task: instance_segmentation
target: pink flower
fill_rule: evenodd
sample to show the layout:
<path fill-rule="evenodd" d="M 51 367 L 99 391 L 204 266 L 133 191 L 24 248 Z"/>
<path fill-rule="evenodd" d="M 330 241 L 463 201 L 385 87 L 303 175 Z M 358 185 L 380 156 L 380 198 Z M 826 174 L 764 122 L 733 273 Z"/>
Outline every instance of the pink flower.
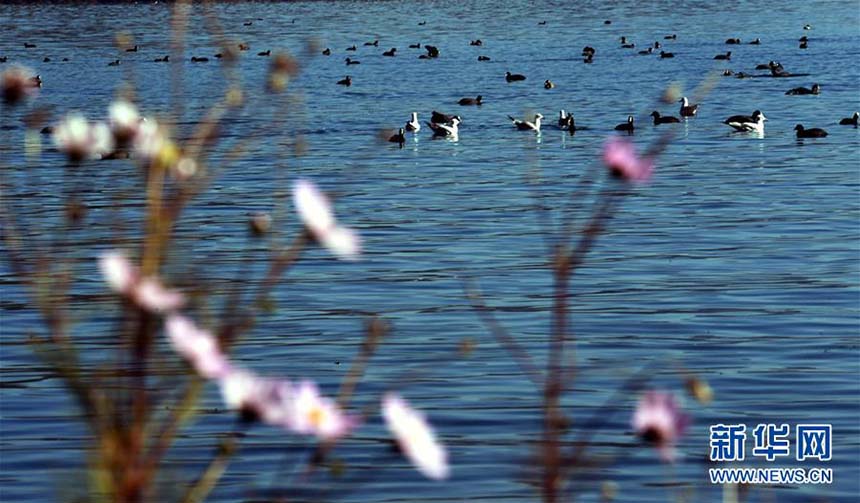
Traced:
<path fill-rule="evenodd" d="M 676 455 L 675 445 L 680 437 L 684 432 L 689 422 L 689 418 L 679 410 L 673 394 L 654 391 L 650 391 L 641 397 L 637 405 L 632 421 L 632 426 L 638 436 L 647 442 L 652 443 L 657 447 L 665 461 L 673 461 Z"/>
<path fill-rule="evenodd" d="M 203 377 L 209 379 L 215 379 L 227 375 L 231 370 L 231 366 L 227 358 L 221 350 L 214 335 L 210 332 L 199 328 L 188 318 L 174 313 L 168 317 L 165 324 L 166 334 L 174 350 L 181 356 Z"/>
<path fill-rule="evenodd" d="M 259 410 L 259 414 L 262 421 L 268 424 L 278 426 L 285 426 L 293 416 L 295 408 L 295 390 L 293 385 L 290 381 L 283 379 L 278 380 L 264 380 L 259 391 L 260 395 L 257 402 Z"/>
<path fill-rule="evenodd" d="M 262 377 L 244 369 L 229 367 L 227 371 L 218 378 L 223 400 L 228 408 L 240 411 L 247 420 L 260 421 L 273 426 L 289 427 L 288 423 L 293 420 L 295 412 L 295 402 L 296 394 L 292 383 L 286 380 L 276 380 Z"/>
<path fill-rule="evenodd" d="M 135 286 L 132 292 L 132 298 L 139 306 L 149 311 L 159 313 L 171 312 L 180 308 L 185 304 L 185 298 L 183 294 L 175 290 L 168 289 L 162 284 L 158 278 L 152 277 L 148 277 L 140 280 Z"/>
<path fill-rule="evenodd" d="M 608 139 L 604 146 L 603 156 L 603 160 L 612 175 L 627 181 L 639 183 L 649 180 L 653 172 L 654 167 L 654 163 L 652 159 L 647 157 L 638 157 L 635 150 L 635 147 L 631 141 L 621 138 L 613 136 Z"/>
<path fill-rule="evenodd" d="M 160 313 L 171 312 L 183 306 L 186 298 L 180 292 L 166 288 L 157 277 L 142 277 L 137 269 L 122 252 L 113 251 L 102 254 L 99 258 L 99 267 L 106 281 L 112 290 L 127 297 L 140 307 L 151 312 Z"/>
<path fill-rule="evenodd" d="M 289 429 L 301 434 L 312 434 L 322 439 L 327 440 L 335 439 L 344 435 L 355 425 L 355 421 L 345 416 L 334 401 L 321 396 L 315 384 L 308 381 L 302 381 L 299 385 L 295 395 L 294 408 L 291 415 L 286 422 Z"/>
<path fill-rule="evenodd" d="M 188 354 L 199 363 L 212 358 L 213 371 L 208 374 L 217 378 L 225 405 L 230 409 L 239 411 L 245 420 L 256 421 L 285 428 L 296 433 L 314 435 L 324 440 L 332 440 L 347 434 L 357 422 L 353 419 L 345 416 L 333 400 L 322 397 L 313 383 L 305 381 L 297 387 L 287 380 L 277 380 L 261 377 L 247 370 L 231 366 L 225 359 L 222 363 L 213 358 L 211 344 L 197 339 L 212 335 L 196 333 L 197 329 L 182 317 L 177 317 L 171 322 L 173 326 L 167 330 L 174 330 L 174 344 L 178 352 Z M 197 370 L 206 377 L 202 370 Z"/>
<path fill-rule="evenodd" d="M 219 380 L 223 399 L 228 408 L 238 410 L 247 418 L 268 424 L 284 427 L 296 433 L 313 435 L 326 440 L 337 438 L 346 434 L 356 422 L 346 417 L 332 400 L 320 396 L 316 386 L 310 382 L 303 382 L 296 388 L 289 381 L 268 379 L 258 376 L 247 370 L 230 368 Z"/>
<path fill-rule="evenodd" d="M 439 480 L 447 478 L 449 474 L 449 467 L 447 463 L 447 454 L 444 448 L 436 439 L 433 431 L 423 414 L 411 408 L 409 404 L 399 396 L 393 393 L 388 393 L 383 400 L 382 413 L 388 428 L 396 438 L 401 449 L 407 457 L 417 468 L 420 472 L 429 478 Z"/>
<path fill-rule="evenodd" d="M 329 200 L 313 183 L 307 180 L 297 180 L 293 186 L 293 201 L 302 222 L 315 239 L 334 254 L 340 258 L 351 260 L 357 259 L 360 252 L 360 238 L 354 231 L 346 227 L 338 226 Z"/>

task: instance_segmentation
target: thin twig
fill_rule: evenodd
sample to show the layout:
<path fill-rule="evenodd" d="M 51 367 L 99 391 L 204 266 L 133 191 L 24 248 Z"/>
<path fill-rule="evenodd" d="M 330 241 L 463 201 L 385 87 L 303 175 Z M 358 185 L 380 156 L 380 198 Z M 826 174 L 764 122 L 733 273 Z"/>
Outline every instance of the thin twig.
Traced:
<path fill-rule="evenodd" d="M 152 436 L 156 441 L 145 455 L 143 463 L 143 472 L 145 477 L 152 477 L 156 468 L 171 445 L 179 428 L 194 412 L 194 405 L 205 382 L 197 376 L 192 375 L 181 397 L 173 406 L 170 413 L 164 420 L 157 434 Z"/>
<path fill-rule="evenodd" d="M 351 398 L 355 388 L 363 375 L 366 369 L 368 361 L 373 355 L 381 339 L 386 335 L 388 328 L 384 320 L 375 316 L 366 322 L 366 333 L 358 354 L 353 360 L 349 369 L 343 379 L 338 393 L 337 400 L 338 405 L 343 409 L 347 407 Z"/>
<path fill-rule="evenodd" d="M 485 303 L 481 294 L 477 289 L 470 287 L 468 283 L 464 281 L 463 286 L 464 292 L 471 305 L 497 342 L 501 346 L 509 353 L 524 375 L 539 388 L 544 385 L 544 379 L 528 352 L 518 343 L 496 319 L 492 310 Z"/>
<path fill-rule="evenodd" d="M 545 193 L 539 190 L 538 182 L 541 180 L 537 175 L 532 178 L 526 178 L 526 184 L 529 188 L 531 197 L 534 202 L 534 208 L 539 227 L 540 227 L 540 233 L 547 255 L 551 253 L 556 239 L 554 233 L 551 216 L 551 211 L 545 203 Z"/>
<path fill-rule="evenodd" d="M 238 441 L 236 435 L 232 435 L 219 445 L 218 451 L 198 481 L 192 486 L 191 486 L 182 499 L 182 503 L 195 503 L 203 501 L 213 489 L 224 472 L 225 472 L 231 458 L 238 448 Z"/>
<path fill-rule="evenodd" d="M 600 426 L 607 424 L 609 419 L 619 410 L 618 404 L 628 395 L 644 388 L 651 379 L 648 375 L 654 365 L 653 361 L 637 371 L 625 381 L 605 402 L 602 406 L 595 410 L 588 420 L 579 425 L 580 434 L 574 439 L 564 443 L 570 447 L 572 452 L 564 457 L 562 465 L 566 472 L 576 467 L 584 455 L 592 437 L 600 431 Z"/>
<path fill-rule="evenodd" d="M 307 231 L 301 231 L 295 238 L 292 244 L 288 248 L 277 255 L 271 262 L 268 272 L 263 280 L 258 293 L 253 304 L 258 305 L 262 304 L 274 286 L 293 263 L 297 261 L 300 256 L 309 237 Z"/>

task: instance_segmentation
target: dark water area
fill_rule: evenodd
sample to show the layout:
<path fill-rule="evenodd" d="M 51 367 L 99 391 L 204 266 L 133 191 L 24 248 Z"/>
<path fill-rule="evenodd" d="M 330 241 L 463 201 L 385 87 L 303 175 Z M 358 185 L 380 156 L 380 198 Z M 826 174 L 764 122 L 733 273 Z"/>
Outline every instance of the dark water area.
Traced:
<path fill-rule="evenodd" d="M 636 397 L 625 395 L 592 438 L 602 463 L 572 480 L 577 501 L 598 501 L 602 482 L 617 483 L 617 501 L 721 501 L 722 488 L 708 483 L 708 468 L 715 466 L 831 467 L 834 484 L 754 487 L 748 501 L 857 501 L 860 485 L 860 130 L 836 124 L 860 108 L 860 2 L 673 2 L 635 2 L 384 2 L 215 3 L 210 7 L 226 37 L 251 44 L 231 76 L 212 56 L 221 49 L 199 5 L 193 7 L 183 62 L 164 64 L 152 60 L 170 53 L 169 4 L 0 4 L 0 57 L 33 68 L 45 81 L 36 103 L 49 106 L 57 118 L 70 109 L 101 119 L 119 88 L 130 79 L 145 114 L 180 114 L 178 133 L 185 136 L 227 88 L 227 77 L 241 80 L 248 103 L 220 131 L 227 146 L 213 154 L 213 166 L 237 143 L 249 141 L 248 155 L 224 169 L 182 217 L 168 274 L 174 284 L 217 291 L 208 310 L 219 309 L 230 286 L 258 282 L 266 271 L 267 246 L 247 239 L 247 215 L 270 210 L 284 242 L 299 228 L 286 195 L 294 178 L 309 177 L 336 196 L 339 217 L 362 234 L 366 254 L 360 262 L 338 262 L 323 250 L 311 249 L 275 291 L 272 310 L 235 346 L 235 359 L 263 374 L 315 379 L 332 394 L 361 342 L 364 314 L 379 313 L 394 327 L 358 389 L 355 405 L 373 412 L 383 391 L 396 389 L 427 413 L 450 452 L 452 479 L 442 483 L 428 481 L 388 449 L 387 434 L 377 414 L 336 452 L 363 481 L 355 485 L 326 482 L 306 490 L 320 499 L 355 501 L 533 501 L 539 498 L 528 471 L 541 428 L 540 394 L 493 339 L 463 294 L 463 281 L 475 279 L 498 318 L 537 361 L 545 362 L 552 298 L 551 278 L 534 193 L 547 208 L 562 208 L 582 175 L 598 162 L 604 139 L 630 114 L 637 116 L 636 144 L 644 148 L 669 127 L 677 130 L 650 184 L 634 190 L 572 281 L 572 317 L 579 374 L 563 406 L 577 428 L 643 366 L 653 368 L 652 387 L 681 390 L 683 370 L 693 371 L 712 385 L 716 398 L 708 405 L 683 402 L 694 421 L 675 465 L 666 465 L 635 440 L 629 424 Z M 1 108 L 0 151 L 4 196 L 24 223 L 25 238 L 45 246 L 63 221 L 64 183 L 70 183 L 90 207 L 87 223 L 60 252 L 74 260 L 79 283 L 72 306 L 75 340 L 93 367 L 117 345 L 110 332 L 116 307 L 96 269 L 96 257 L 141 224 L 141 174 L 131 161 L 90 162 L 71 183 L 62 177 L 61 155 L 47 150 L 38 162 L 24 156 L 23 111 Z M 26 338 L 44 329 L 4 258 L 0 271 L 0 500 L 25 502 L 68 500 L 82 491 L 87 433 L 61 381 L 33 352 Z M 709 463 L 709 424 L 832 423 L 833 455 L 829 462 L 765 461 L 750 456 L 740 464 Z M 252 428 L 210 500 L 239 501 L 291 481 L 291 462 L 308 455 L 309 441 L 272 428 Z M 164 491 L 198 475 L 220 436 L 234 428 L 214 385 L 209 385 L 198 416 L 169 455 Z M 653 109 L 676 116 L 679 108 L 657 102 L 667 85 L 676 81 L 688 92 L 724 68 L 751 73 L 771 59 L 809 77 L 740 79 L 719 76 L 695 118 L 654 128 L 647 115 Z M 400 127 L 415 110 L 423 124 L 433 109 L 463 116 L 459 141 L 432 141 L 426 126 L 401 149 L 375 139 L 379 129 Z M 255 54 L 286 49 L 302 61 L 302 73 L 290 84 L 291 98 L 274 98 L 263 91 L 269 60 Z M 759 109 L 769 118 L 762 136 L 733 133 L 723 119 Z M 507 118 L 539 110 L 547 119 L 541 136 L 515 131 Z M 585 130 L 571 136 L 553 127 L 559 109 L 571 110 Z M 828 138 L 797 140 L 793 129 L 796 123 L 828 130 Z M 118 30 L 132 34 L 139 53 L 119 52 L 112 43 Z M 636 54 L 656 40 L 676 55 L 672 60 Z M 411 43 L 434 44 L 442 51 L 437 60 L 420 60 Z M 785 90 L 820 83 L 820 96 L 785 96 Z M 181 112 L 172 100 L 171 74 L 182 74 Z M 459 107 L 458 98 L 483 94 L 482 107 Z M 579 53 L 586 44 L 597 49 L 593 64 L 583 64 Z M 456 356 L 463 338 L 477 343 L 470 357 Z M 528 75 L 526 82 L 506 83 L 505 71 Z M 162 358 L 178 372 L 182 368 L 164 345 Z M 295 137 L 304 138 L 305 155 L 294 157 Z M 286 99 L 287 115 L 274 112 L 274 99 Z M 622 34 L 637 44 L 633 50 L 619 48 Z M 348 89 L 334 83 L 347 74 L 354 80 Z M 210 63 L 190 63 L 190 56 L 208 56 Z M 380 56 L 392 46 L 399 49 L 394 59 Z M 730 62 L 711 59 L 731 49 Z M 810 37 L 808 49 L 797 48 L 802 35 Z M 725 45 L 728 37 L 741 37 L 742 45 Z M 362 65 L 345 66 L 347 55 Z"/>

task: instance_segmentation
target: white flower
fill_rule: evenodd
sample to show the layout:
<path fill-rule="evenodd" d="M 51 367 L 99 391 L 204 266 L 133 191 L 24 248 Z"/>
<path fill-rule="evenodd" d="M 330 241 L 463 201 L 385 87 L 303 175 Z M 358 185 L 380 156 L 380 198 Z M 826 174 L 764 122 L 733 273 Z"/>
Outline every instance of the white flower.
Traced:
<path fill-rule="evenodd" d="M 268 379 L 243 369 L 238 369 L 228 366 L 227 371 L 219 377 L 219 383 L 223 399 L 227 407 L 234 410 L 238 410 L 254 419 L 272 425 L 287 427 L 294 414 L 295 408 L 295 403 L 293 386 L 289 381 Z"/>
<path fill-rule="evenodd" d="M 128 293 L 132 287 L 138 280 L 138 275 L 136 269 L 129 260 L 122 252 L 113 251 L 102 254 L 99 258 L 99 267 L 105 280 L 113 291 L 124 294 Z"/>
<path fill-rule="evenodd" d="M 109 108 L 109 121 L 111 129 L 118 141 L 127 141 L 133 137 L 137 131 L 141 121 L 137 108 L 131 103 L 125 100 L 119 100 L 112 103 Z"/>
<path fill-rule="evenodd" d="M 180 292 L 166 288 L 158 278 L 148 277 L 142 279 L 137 283 L 132 291 L 133 300 L 141 307 L 150 311 L 158 313 L 170 312 L 179 308 L 185 303 L 185 297 Z"/>
<path fill-rule="evenodd" d="M 338 257 L 349 260 L 356 260 L 361 252 L 360 238 L 356 232 L 346 227 L 338 226 L 329 200 L 313 183 L 307 180 L 297 180 L 293 186 L 293 201 L 302 222 L 314 238 Z"/>
<path fill-rule="evenodd" d="M 353 427 L 353 422 L 343 414 L 334 401 L 321 396 L 315 384 L 304 380 L 299 386 L 295 394 L 294 408 L 290 417 L 287 422 L 287 426 L 294 431 L 301 434 L 312 434 L 323 439 L 333 439 L 345 435 Z"/>
<path fill-rule="evenodd" d="M 314 234 L 324 234 L 330 231 L 336 224 L 332 208 L 328 199 L 323 193 L 319 191 L 315 184 L 307 180 L 299 180 L 294 183 L 293 190 L 293 198 L 294 204 L 304 225 Z"/>
<path fill-rule="evenodd" d="M 203 377 L 209 379 L 218 378 L 226 375 L 230 372 L 231 367 L 227 358 L 220 349 L 215 337 L 211 332 L 198 328 L 191 320 L 181 315 L 173 314 L 168 317 L 165 324 L 166 334 L 174 350 L 189 362 L 194 369 Z"/>
<path fill-rule="evenodd" d="M 90 149 L 89 157 L 98 159 L 111 154 L 114 150 L 115 145 L 113 136 L 109 127 L 103 122 L 99 122 L 92 125 L 90 129 L 91 139 L 92 143 Z"/>
<path fill-rule="evenodd" d="M 140 307 L 151 312 L 162 313 L 173 311 L 181 307 L 185 302 L 185 297 L 180 292 L 165 287 L 157 277 L 142 277 L 139 271 L 122 252 L 113 251 L 104 253 L 99 258 L 99 267 L 105 280 L 112 290 L 127 297 Z"/>
<path fill-rule="evenodd" d="M 146 119 L 140 122 L 133 140 L 133 148 L 136 156 L 146 159 L 152 159 L 158 156 L 168 141 L 164 132 L 155 119 Z"/>
<path fill-rule="evenodd" d="M 54 142 L 58 149 L 63 152 L 73 161 L 78 161 L 88 158 L 99 158 L 112 152 L 114 148 L 113 138 L 107 125 L 103 123 L 91 124 L 80 114 L 69 114 L 55 129 L 53 135 Z"/>
<path fill-rule="evenodd" d="M 356 232 L 352 229 L 344 227 L 335 227 L 319 237 L 321 244 L 332 252 L 336 256 L 351 260 L 357 259 L 360 253 L 360 238 Z"/>
<path fill-rule="evenodd" d="M 397 394 L 389 393 L 383 398 L 382 414 L 389 429 L 395 437 L 403 452 L 422 474 L 432 479 L 440 480 L 449 477 L 449 467 L 447 461 L 447 454 L 444 448 L 436 439 L 433 431 L 423 414 L 411 408 L 409 404 Z"/>
<path fill-rule="evenodd" d="M 219 379 L 219 383 L 222 396 L 226 406 L 231 409 L 238 410 L 251 406 L 254 398 L 259 394 L 261 380 L 254 374 L 248 371 L 240 369 L 234 369 L 223 376 Z"/>

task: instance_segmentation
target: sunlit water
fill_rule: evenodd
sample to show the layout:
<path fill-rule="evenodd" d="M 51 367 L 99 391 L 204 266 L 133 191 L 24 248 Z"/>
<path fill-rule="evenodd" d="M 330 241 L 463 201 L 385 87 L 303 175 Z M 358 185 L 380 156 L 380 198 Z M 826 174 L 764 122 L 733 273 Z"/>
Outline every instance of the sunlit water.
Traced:
<path fill-rule="evenodd" d="M 171 278 L 186 287 L 198 281 L 221 290 L 236 279 L 260 278 L 265 269 L 266 246 L 246 238 L 247 215 L 271 210 L 285 238 L 297 228 L 284 195 L 295 176 L 311 177 L 337 196 L 338 213 L 365 238 L 366 256 L 358 263 L 339 263 L 320 250 L 311 250 L 275 292 L 276 310 L 263 316 L 235 350 L 242 363 L 266 374 L 317 379 L 332 394 L 361 342 L 363 315 L 379 312 L 395 327 L 359 388 L 355 404 L 373 413 L 382 391 L 395 388 L 428 413 L 450 451 L 454 476 L 444 484 L 426 481 L 390 450 L 377 414 L 335 453 L 361 483 L 341 486 L 324 477 L 312 497 L 358 501 L 536 500 L 528 469 L 540 426 L 540 395 L 493 340 L 463 295 L 464 280 L 475 279 L 502 322 L 539 361 L 544 361 L 552 290 L 534 193 L 546 207 L 559 208 L 598 156 L 604 137 L 631 113 L 640 118 L 634 141 L 645 146 L 659 134 L 643 116 L 655 108 L 677 116 L 677 105 L 659 105 L 656 98 L 675 80 L 690 92 L 713 70 L 753 71 L 754 65 L 776 59 L 805 78 L 719 79 L 696 117 L 676 126 L 677 138 L 660 161 L 655 180 L 629 197 L 573 282 L 573 319 L 580 374 L 564 405 L 575 425 L 584 423 L 634 371 L 651 364 L 654 387 L 679 390 L 684 368 L 710 381 L 717 395 L 712 405 L 684 404 L 695 419 L 676 466 L 660 465 L 654 452 L 637 444 L 628 427 L 634 397 L 624 395 L 593 437 L 603 465 L 575 479 L 570 490 L 584 501 L 596 501 L 602 481 L 615 481 L 619 500 L 663 502 L 683 493 L 694 501 L 717 501 L 721 492 L 707 483 L 708 426 L 717 423 L 833 423 L 835 453 L 827 464 L 779 459 L 772 466 L 833 467 L 834 485 L 765 487 L 752 492 L 752 501 L 854 501 L 860 491 L 860 359 L 858 355 L 858 130 L 835 124 L 858 109 L 858 2 L 792 2 L 773 9 L 754 2 L 694 2 L 608 7 L 601 2 L 506 6 L 498 2 L 229 4 L 212 7 L 228 37 L 252 44 L 238 65 L 249 103 L 221 131 L 228 146 L 251 139 L 248 155 L 226 169 L 188 210 L 179 227 Z M 152 63 L 169 52 L 169 8 L 164 5 L 84 5 L 0 6 L 0 55 L 37 69 L 45 83 L 37 103 L 101 118 L 123 79 L 133 79 L 144 111 L 171 113 L 170 74 L 183 70 L 184 133 L 226 89 L 220 62 L 188 63 L 190 56 L 211 56 L 219 50 L 198 8 L 193 11 L 184 65 Z M 87 434 L 60 382 L 25 344 L 27 334 L 42 330 L 4 260 L 2 268 L 2 416 L 0 420 L 0 496 L 5 502 L 69 499 L 82 484 L 82 450 Z M 105 291 L 93 258 L 110 245 L 111 228 L 126 232 L 140 221 L 140 176 L 130 162 L 106 161 L 88 164 L 71 185 L 91 207 L 84 226 L 61 253 L 78 258 L 81 284 L 71 310 L 78 323 L 75 338 L 93 365 L 115 344 Z M 61 160 L 55 152 L 25 166 L 23 128 L 17 111 L 2 118 L 3 178 L 29 239 L 45 247 L 62 220 Z M 305 440 L 266 427 L 250 430 L 241 450 L 212 496 L 217 502 L 274 494 L 295 482 L 292 463 L 307 456 Z M 206 408 L 169 456 L 168 481 L 194 479 L 233 421 L 210 386 Z M 303 72 L 290 87 L 303 98 L 279 115 L 262 89 L 268 61 L 255 53 L 283 48 L 303 57 Z M 402 148 L 376 140 L 379 129 L 399 127 L 417 110 L 423 123 L 433 109 L 463 116 L 459 142 L 431 141 L 426 128 Z M 722 119 L 758 109 L 769 117 L 764 138 L 732 134 Z M 540 110 L 549 122 L 540 138 L 513 130 L 505 116 Z M 552 127 L 558 108 L 570 109 L 588 130 L 571 137 Z M 116 51 L 111 43 L 117 30 L 128 30 L 142 49 L 134 55 Z M 827 139 L 797 141 L 792 128 L 797 123 L 829 130 Z M 657 39 L 677 56 L 669 61 L 635 53 Z M 419 60 L 411 43 L 434 44 L 443 52 L 439 60 Z M 821 83 L 820 96 L 784 96 L 787 88 Z M 478 343 L 470 358 L 457 357 L 457 344 L 466 337 Z M 481 94 L 486 102 L 481 108 L 456 106 L 459 98 Z M 598 49 L 593 65 L 582 64 L 579 52 L 587 44 Z M 763 40 L 761 45 L 726 46 L 728 37 Z M 295 134 L 307 141 L 304 156 L 292 156 Z M 506 84 L 504 71 L 527 74 L 526 82 Z M 619 49 L 620 34 L 636 42 L 636 50 Z M 734 53 L 727 64 L 711 60 L 728 49 Z M 347 73 L 354 79 L 349 89 L 334 84 Z M 748 442 L 746 467 L 766 464 L 751 457 Z M 349 55 L 363 63 L 347 68 L 342 59 Z M 389 47 L 399 48 L 395 59 L 380 56 Z M 803 34 L 811 39 L 806 51 L 796 45 Z M 312 39 L 320 44 L 308 58 L 305 47 Z M 361 46 L 378 37 L 379 48 Z M 558 86 L 543 90 L 545 78 Z"/>

